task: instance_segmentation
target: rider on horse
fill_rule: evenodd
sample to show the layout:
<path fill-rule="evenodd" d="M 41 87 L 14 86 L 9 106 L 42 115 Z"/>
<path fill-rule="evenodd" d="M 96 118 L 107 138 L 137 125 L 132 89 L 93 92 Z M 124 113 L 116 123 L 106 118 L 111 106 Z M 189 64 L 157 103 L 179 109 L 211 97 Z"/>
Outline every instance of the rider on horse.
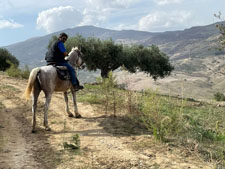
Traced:
<path fill-rule="evenodd" d="M 73 86 L 76 91 L 77 91 L 84 88 L 82 87 L 84 86 L 80 86 L 79 82 L 76 76 L 75 70 L 74 69 L 65 59 L 65 58 L 68 54 L 66 51 L 64 44 L 66 41 L 68 37 L 69 36 L 65 33 L 61 33 L 56 41 L 53 42 L 48 50 L 48 51 L 46 54 L 45 60 L 46 60 L 48 65 L 50 64 L 48 63 L 53 63 L 57 66 L 66 66 L 68 71 L 70 75 L 70 79 Z"/>

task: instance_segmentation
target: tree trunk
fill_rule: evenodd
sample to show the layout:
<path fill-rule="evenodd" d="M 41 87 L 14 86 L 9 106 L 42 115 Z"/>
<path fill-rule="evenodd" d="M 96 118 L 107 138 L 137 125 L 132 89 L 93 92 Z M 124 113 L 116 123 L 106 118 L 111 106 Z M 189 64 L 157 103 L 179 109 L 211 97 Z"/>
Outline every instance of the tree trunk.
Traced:
<path fill-rule="evenodd" d="M 102 68 L 101 73 L 101 77 L 104 78 L 108 78 L 108 73 L 111 71 L 109 70 L 105 70 L 107 69 L 103 70 Z"/>

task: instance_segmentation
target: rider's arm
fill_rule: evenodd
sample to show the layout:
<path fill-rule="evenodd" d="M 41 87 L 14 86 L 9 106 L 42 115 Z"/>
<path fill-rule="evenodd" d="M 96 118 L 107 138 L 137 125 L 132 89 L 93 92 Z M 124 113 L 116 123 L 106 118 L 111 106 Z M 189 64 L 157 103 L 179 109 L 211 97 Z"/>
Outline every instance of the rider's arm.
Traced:
<path fill-rule="evenodd" d="M 65 47 L 63 43 L 64 42 L 59 42 L 58 45 L 58 47 L 60 50 L 64 55 L 65 56 L 69 55 L 68 54 L 66 51 Z"/>

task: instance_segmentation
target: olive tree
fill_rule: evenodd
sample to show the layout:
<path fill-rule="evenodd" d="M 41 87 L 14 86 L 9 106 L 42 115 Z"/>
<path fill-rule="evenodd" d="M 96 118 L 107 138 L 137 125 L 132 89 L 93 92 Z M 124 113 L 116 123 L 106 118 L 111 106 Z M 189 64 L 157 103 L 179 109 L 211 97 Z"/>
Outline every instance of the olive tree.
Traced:
<path fill-rule="evenodd" d="M 151 76 L 155 79 L 159 77 L 163 78 L 164 77 L 170 75 L 171 71 L 175 68 L 170 64 L 169 59 L 166 55 L 167 54 L 162 53 L 157 46 L 153 45 L 148 47 L 145 47 L 141 45 L 132 45 L 134 46 L 129 46 L 124 48 L 123 56 L 123 63 L 126 69 L 131 72 L 135 73 L 137 71 L 145 72 Z"/>
<path fill-rule="evenodd" d="M 159 50 L 159 48 L 153 45 L 148 47 L 145 47 L 141 45 L 124 46 L 120 44 L 115 43 L 112 39 L 102 40 L 98 38 L 88 37 L 90 38 L 85 38 L 79 35 L 68 39 L 65 45 L 69 52 L 74 45 L 81 49 L 84 54 L 84 60 L 87 66 L 88 70 L 92 70 L 96 71 L 98 68 L 101 72 L 101 76 L 104 78 L 107 78 L 110 71 L 113 71 L 122 66 L 124 66 L 128 71 L 133 73 L 137 71 L 141 71 L 147 73 L 155 79 L 159 77 L 163 78 L 164 77 L 170 74 L 174 67 L 170 64 L 169 59 L 166 55 Z"/>

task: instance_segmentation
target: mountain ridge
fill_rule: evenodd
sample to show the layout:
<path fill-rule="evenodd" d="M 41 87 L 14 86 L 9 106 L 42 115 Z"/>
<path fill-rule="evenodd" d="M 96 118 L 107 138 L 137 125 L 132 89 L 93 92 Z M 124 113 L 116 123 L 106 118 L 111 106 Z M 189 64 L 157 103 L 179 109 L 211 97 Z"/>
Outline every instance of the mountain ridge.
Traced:
<path fill-rule="evenodd" d="M 184 37 L 188 42 L 191 39 L 199 39 L 197 40 L 205 39 L 211 36 L 213 36 L 219 33 L 215 27 L 216 23 L 205 26 L 200 26 L 192 27 L 187 29 L 175 31 L 157 32 L 152 32 L 132 30 L 114 30 L 96 27 L 91 25 L 87 26 L 80 26 L 78 27 L 65 29 L 61 31 L 56 32 L 43 36 L 34 37 L 21 42 L 20 42 L 3 47 L 8 49 L 13 55 L 17 57 L 22 65 L 30 65 L 31 57 L 33 61 L 31 67 L 43 64 L 39 61 L 43 59 L 46 52 L 49 41 L 53 35 L 57 35 L 61 32 L 66 32 L 70 37 L 79 34 L 85 37 L 85 38 L 90 37 L 94 37 L 102 39 L 112 38 L 115 42 L 126 44 L 134 43 L 139 44 L 146 46 L 154 44 L 162 48 L 162 51 L 170 56 L 177 52 L 166 49 L 164 51 L 165 45 L 162 44 L 180 41 L 184 41 Z M 27 56 L 23 55 L 27 52 Z"/>
<path fill-rule="evenodd" d="M 175 70 L 170 77 L 167 77 L 167 80 L 160 80 L 156 83 L 152 79 L 147 82 L 146 79 L 150 79 L 150 77 L 146 77 L 141 82 L 140 77 L 133 75 L 128 75 L 133 78 L 131 83 L 135 89 L 140 90 L 149 86 L 159 86 L 163 92 L 170 91 L 175 95 L 179 95 L 179 91 L 173 86 L 178 86 L 185 81 L 189 85 L 188 87 L 191 91 L 186 93 L 188 97 L 199 97 L 199 91 L 201 87 L 207 91 L 202 93 L 201 98 L 212 98 L 214 93 L 217 91 L 224 92 L 223 83 L 225 86 L 225 81 L 219 72 L 225 72 L 222 67 L 225 67 L 225 59 L 224 52 L 219 52 L 216 48 L 218 44 L 219 31 L 216 27 L 217 24 L 221 24 L 221 22 L 217 22 L 206 26 L 197 26 L 182 30 L 161 32 L 150 32 L 131 30 L 121 30 L 121 31 L 102 28 L 91 26 L 83 26 L 67 29 L 49 34 L 44 36 L 31 38 L 25 41 L 10 45 L 5 47 L 11 53 L 19 59 L 21 65 L 27 65 L 31 68 L 38 66 L 46 65 L 44 59 L 49 41 L 53 35 L 57 35 L 61 32 L 65 32 L 71 37 L 79 34 L 86 38 L 89 37 L 94 37 L 102 39 L 112 38 L 116 43 L 129 44 L 140 44 L 146 46 L 152 45 L 153 44 L 158 46 L 160 50 L 166 54 L 175 68 Z M 92 75 L 84 71 L 85 77 L 82 77 L 84 82 L 86 77 L 93 80 L 90 76 L 96 77 L 96 74 Z M 147 85 L 143 85 L 140 83 L 150 83 Z M 126 83 L 120 79 L 121 83 Z"/>

